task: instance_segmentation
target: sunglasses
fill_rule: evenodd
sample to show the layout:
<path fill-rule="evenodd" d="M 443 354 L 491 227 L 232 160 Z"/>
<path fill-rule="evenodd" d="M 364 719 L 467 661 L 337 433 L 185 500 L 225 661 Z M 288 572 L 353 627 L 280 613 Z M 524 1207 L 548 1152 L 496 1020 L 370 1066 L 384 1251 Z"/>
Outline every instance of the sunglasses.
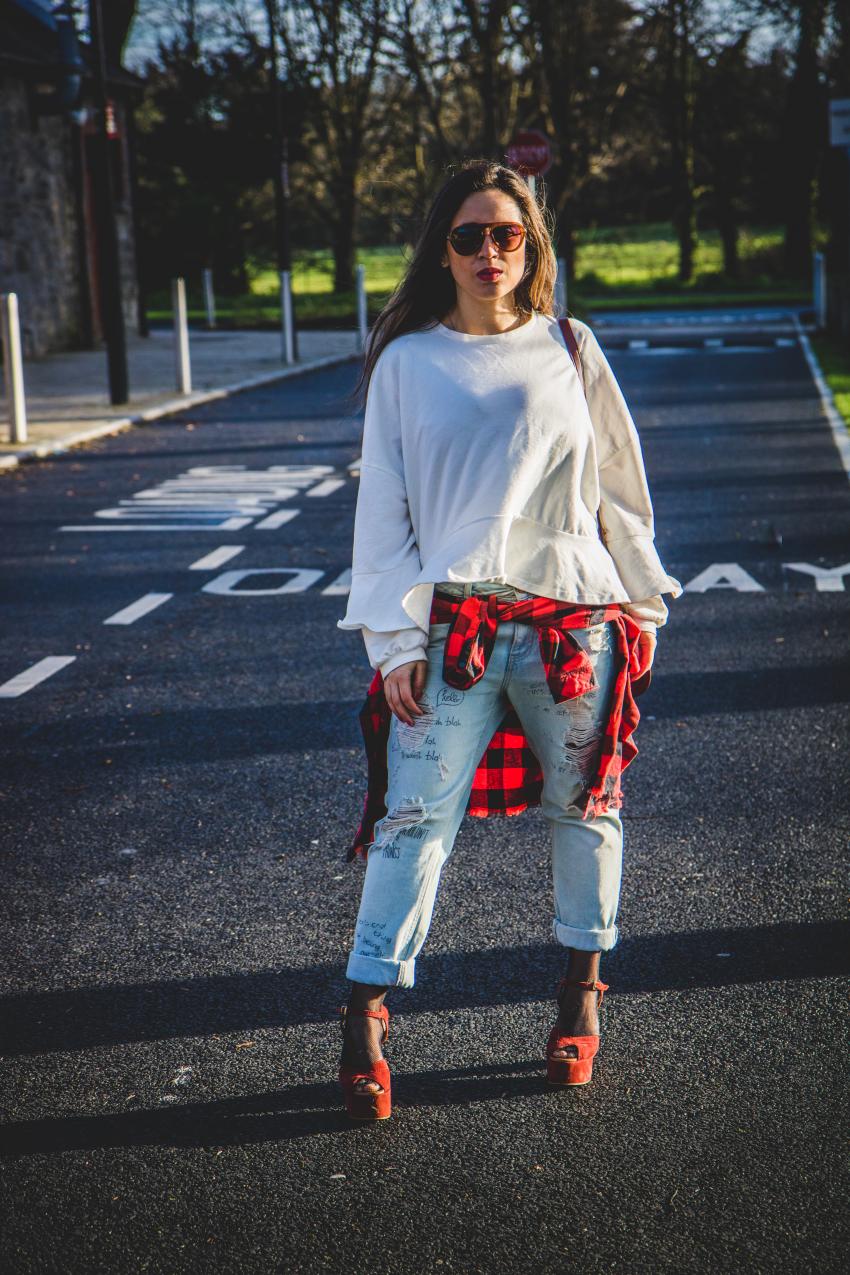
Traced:
<path fill-rule="evenodd" d="M 477 252 L 483 244 L 486 232 L 490 231 L 493 241 L 501 251 L 510 252 L 517 250 L 525 239 L 526 231 L 524 226 L 513 222 L 499 223 L 489 225 L 471 222 L 454 227 L 447 237 L 453 248 L 459 255 L 467 256 Z"/>

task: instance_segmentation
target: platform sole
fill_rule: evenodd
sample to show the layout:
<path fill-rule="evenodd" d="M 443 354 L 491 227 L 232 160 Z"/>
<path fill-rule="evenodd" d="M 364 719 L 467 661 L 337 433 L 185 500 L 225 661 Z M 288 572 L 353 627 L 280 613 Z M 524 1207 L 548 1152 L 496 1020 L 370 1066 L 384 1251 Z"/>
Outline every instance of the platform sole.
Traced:
<path fill-rule="evenodd" d="M 547 1081 L 553 1085 L 570 1087 L 589 1083 L 592 1077 L 593 1058 L 588 1059 L 562 1060 L 549 1060 L 547 1067 Z"/>

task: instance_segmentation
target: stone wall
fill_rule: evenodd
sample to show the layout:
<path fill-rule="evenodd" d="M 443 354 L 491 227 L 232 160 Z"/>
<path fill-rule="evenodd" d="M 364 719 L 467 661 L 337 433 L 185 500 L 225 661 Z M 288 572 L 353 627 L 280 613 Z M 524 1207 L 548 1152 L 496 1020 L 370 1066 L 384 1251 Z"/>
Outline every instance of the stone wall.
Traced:
<path fill-rule="evenodd" d="M 33 116 L 27 84 L 4 73 L 0 77 L 0 292 L 14 291 L 18 296 L 24 354 L 29 359 L 54 351 L 81 347 L 88 326 L 86 266 L 81 252 L 78 198 L 75 187 L 74 147 L 78 144 L 78 131 L 69 119 L 58 116 Z M 119 239 L 121 246 L 123 298 L 128 331 L 136 330 L 136 281 L 131 210 L 128 206 L 119 212 Z"/>

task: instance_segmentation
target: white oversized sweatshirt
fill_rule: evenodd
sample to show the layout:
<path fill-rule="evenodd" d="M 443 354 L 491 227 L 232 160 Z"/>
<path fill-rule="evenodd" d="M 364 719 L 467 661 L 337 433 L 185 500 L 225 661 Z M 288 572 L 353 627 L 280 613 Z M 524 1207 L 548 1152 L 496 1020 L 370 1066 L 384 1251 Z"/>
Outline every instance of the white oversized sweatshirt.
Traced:
<path fill-rule="evenodd" d="M 655 548 L 653 514 L 637 431 L 621 390 L 591 328 L 571 319 L 580 349 L 587 399 L 555 318 L 537 311 L 528 322 L 507 332 L 484 336 L 458 332 L 438 323 L 393 339 L 380 353 L 367 392 L 359 489 L 355 515 L 351 591 L 340 629 L 362 631 L 370 665 L 385 675 L 409 660 L 426 659 L 430 607 L 435 583 L 482 581 L 502 583 L 559 600 L 595 604 L 621 602 L 643 628 L 653 631 L 668 618 L 661 594 L 681 595 L 682 585 L 666 573 Z"/>

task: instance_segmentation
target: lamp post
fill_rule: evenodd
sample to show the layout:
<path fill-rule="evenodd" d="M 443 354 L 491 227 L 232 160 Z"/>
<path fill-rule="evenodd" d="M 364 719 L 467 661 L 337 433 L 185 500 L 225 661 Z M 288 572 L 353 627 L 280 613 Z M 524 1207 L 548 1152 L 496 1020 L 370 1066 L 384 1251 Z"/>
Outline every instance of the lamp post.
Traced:
<path fill-rule="evenodd" d="M 281 277 L 287 271 L 291 280 L 291 256 L 289 210 L 288 140 L 284 126 L 282 97 L 278 69 L 276 22 L 277 0 L 264 0 L 268 25 L 270 94 L 274 153 L 273 179 L 275 200 L 276 241 L 278 272 Z M 291 337 L 293 358 L 297 361 L 297 326 L 294 313 L 294 304 L 290 302 L 292 310 Z"/>
<path fill-rule="evenodd" d="M 97 224 L 98 284 L 101 320 L 107 351 L 110 400 L 113 405 L 125 403 L 129 396 L 126 339 L 122 304 L 119 248 L 114 195 L 110 170 L 108 109 L 105 48 L 100 0 L 89 0 L 89 21 L 97 123 L 94 141 L 93 182 Z"/>

